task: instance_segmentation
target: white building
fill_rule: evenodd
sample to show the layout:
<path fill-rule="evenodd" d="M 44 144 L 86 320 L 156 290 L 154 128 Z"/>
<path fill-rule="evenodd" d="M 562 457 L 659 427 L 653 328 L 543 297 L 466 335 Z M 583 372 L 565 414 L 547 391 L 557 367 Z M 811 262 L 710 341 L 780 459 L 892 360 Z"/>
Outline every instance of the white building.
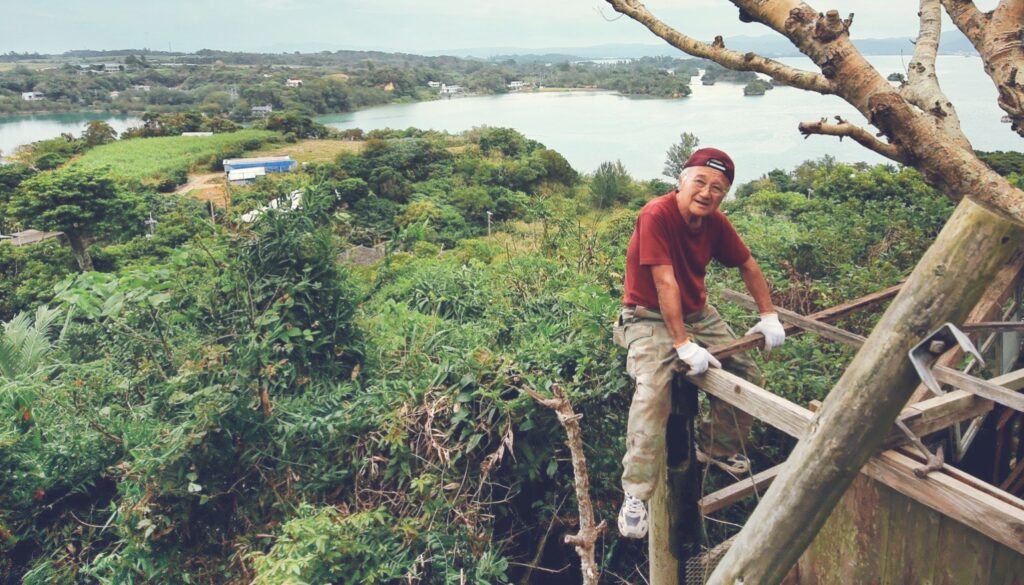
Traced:
<path fill-rule="evenodd" d="M 41 92 L 33 91 L 28 92 L 22 92 L 21 96 L 24 101 L 40 101 L 45 100 L 45 94 Z"/>
<path fill-rule="evenodd" d="M 439 94 L 443 96 L 450 96 L 458 94 L 464 90 L 458 85 L 447 85 L 442 83 L 440 89 Z"/>
<path fill-rule="evenodd" d="M 115 90 L 116 91 L 110 91 L 109 94 L 110 99 L 116 99 L 120 97 L 120 92 Z"/>
<path fill-rule="evenodd" d="M 526 82 L 519 80 L 515 80 L 507 83 L 507 88 L 511 91 L 520 91 L 527 88 L 529 86 Z"/>
<path fill-rule="evenodd" d="M 132 89 L 137 91 L 150 92 L 152 86 L 148 85 L 140 84 L 138 85 L 132 85 Z"/>
<path fill-rule="evenodd" d="M 251 109 L 251 114 L 254 116 L 266 117 L 273 112 L 273 105 L 265 105 L 263 106 L 253 106 Z"/>
<path fill-rule="evenodd" d="M 435 81 L 427 81 L 427 86 L 431 88 L 437 89 L 441 87 L 441 82 Z"/>
<path fill-rule="evenodd" d="M 258 178 L 267 175 L 266 167 L 253 167 L 227 171 L 227 176 L 228 182 L 233 185 L 241 185 L 250 184 Z"/>
<path fill-rule="evenodd" d="M 303 86 L 303 81 L 300 79 L 294 79 L 290 78 L 286 80 L 286 86 L 296 88 Z"/>
<path fill-rule="evenodd" d="M 103 73 L 113 73 L 127 71 L 130 69 L 125 65 L 117 63 L 105 63 L 101 65 Z"/>

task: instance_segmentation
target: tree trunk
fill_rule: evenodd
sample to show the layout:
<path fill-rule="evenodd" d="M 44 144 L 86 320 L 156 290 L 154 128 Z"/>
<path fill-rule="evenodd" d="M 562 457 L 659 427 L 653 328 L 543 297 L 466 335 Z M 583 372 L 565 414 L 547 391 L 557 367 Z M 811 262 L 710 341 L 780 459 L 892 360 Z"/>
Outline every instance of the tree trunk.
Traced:
<path fill-rule="evenodd" d="M 93 264 L 81 236 L 78 232 L 70 232 L 65 233 L 77 262 L 81 271 L 86 272 L 93 270 Z"/>
<path fill-rule="evenodd" d="M 964 199 L 923 258 L 824 403 L 808 434 L 799 442 L 769 492 L 764 497 L 709 580 L 709 585 L 775 585 L 780 583 L 826 521 L 833 508 L 869 457 L 877 451 L 918 382 L 907 354 L 911 347 L 944 322 L 961 323 L 1000 269 L 1024 239 L 1024 227 L 996 215 Z"/>

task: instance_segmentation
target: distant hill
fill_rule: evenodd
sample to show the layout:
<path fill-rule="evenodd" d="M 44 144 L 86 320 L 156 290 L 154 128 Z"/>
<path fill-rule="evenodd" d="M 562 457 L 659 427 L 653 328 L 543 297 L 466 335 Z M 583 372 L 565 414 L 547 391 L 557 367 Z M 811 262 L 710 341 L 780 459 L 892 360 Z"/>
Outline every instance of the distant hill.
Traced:
<path fill-rule="evenodd" d="M 592 59 L 632 58 L 666 56 L 680 57 L 680 52 L 666 44 L 604 44 L 593 46 L 526 49 L 519 47 L 487 47 L 424 52 L 428 55 L 444 55 L 468 58 L 481 58 L 494 60 L 513 59 L 519 61 L 559 62 Z M 725 38 L 726 47 L 743 52 L 754 51 L 769 57 L 795 57 L 801 55 L 788 41 L 779 36 L 736 36 Z M 914 48 L 913 39 L 909 37 L 874 39 L 854 39 L 854 44 L 866 55 L 888 55 L 911 54 Z M 943 32 L 940 45 L 940 53 L 951 54 L 976 54 L 974 49 L 960 31 Z"/>

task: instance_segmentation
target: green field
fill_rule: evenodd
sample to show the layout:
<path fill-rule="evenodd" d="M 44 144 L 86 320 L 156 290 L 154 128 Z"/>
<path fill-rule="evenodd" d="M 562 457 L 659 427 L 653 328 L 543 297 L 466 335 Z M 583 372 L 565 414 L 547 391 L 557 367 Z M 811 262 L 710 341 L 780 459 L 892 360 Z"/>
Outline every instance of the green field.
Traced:
<path fill-rule="evenodd" d="M 262 130 L 244 130 L 236 132 L 204 137 L 159 137 L 124 140 L 97 147 L 87 152 L 72 164 L 91 169 L 108 166 L 115 176 L 128 181 L 136 181 L 156 186 L 162 190 L 170 190 L 186 181 L 188 171 L 196 169 L 219 170 L 221 159 L 236 157 L 247 151 L 254 150 L 280 137 L 278 133 Z"/>

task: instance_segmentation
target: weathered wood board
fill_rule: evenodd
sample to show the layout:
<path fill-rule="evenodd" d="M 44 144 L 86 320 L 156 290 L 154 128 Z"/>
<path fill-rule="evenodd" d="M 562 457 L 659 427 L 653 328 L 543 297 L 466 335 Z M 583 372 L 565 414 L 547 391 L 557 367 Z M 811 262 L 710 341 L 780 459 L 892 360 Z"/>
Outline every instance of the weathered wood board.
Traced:
<path fill-rule="evenodd" d="M 861 475 L 852 484 L 813 543 L 799 560 L 796 573 L 799 585 L 844 585 L 853 583 L 870 585 L 1024 585 L 1024 555 L 998 543 L 983 534 L 916 501 L 881 483 Z"/>

